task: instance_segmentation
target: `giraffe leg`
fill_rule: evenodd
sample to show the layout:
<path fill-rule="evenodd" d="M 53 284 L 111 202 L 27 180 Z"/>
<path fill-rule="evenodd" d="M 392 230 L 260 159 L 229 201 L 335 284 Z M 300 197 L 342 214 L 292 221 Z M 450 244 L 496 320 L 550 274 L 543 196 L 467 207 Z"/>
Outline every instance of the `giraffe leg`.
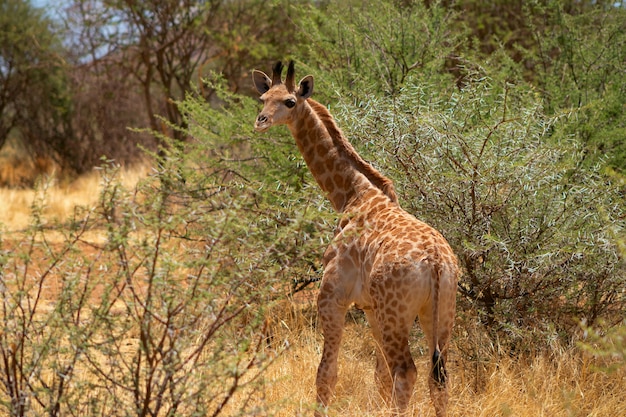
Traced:
<path fill-rule="evenodd" d="M 447 376 L 445 368 L 449 347 L 449 343 L 453 328 L 455 313 L 457 282 L 455 274 L 447 272 L 442 274 L 440 278 L 439 301 L 439 317 L 438 322 L 439 328 L 434 330 L 438 332 L 438 342 L 441 353 L 441 369 L 444 371 L 439 373 L 443 378 L 436 379 L 437 374 L 433 374 L 429 381 L 429 386 L 431 394 L 431 398 L 434 403 L 437 417 L 446 417 L 446 409 L 449 397 Z"/>
<path fill-rule="evenodd" d="M 446 365 L 448 346 L 452 328 L 452 322 L 444 320 L 441 316 L 439 320 L 440 327 L 436 330 L 438 335 L 437 339 L 438 351 L 435 346 L 433 335 L 432 313 L 429 309 L 419 316 L 420 323 L 429 346 L 429 350 L 431 357 L 431 361 L 429 365 L 428 382 L 431 400 L 435 409 L 435 413 L 437 417 L 445 417 L 447 413 L 448 393 L 448 389 Z"/>
<path fill-rule="evenodd" d="M 339 350 L 345 323 L 345 317 L 347 310 L 347 306 L 339 303 L 336 299 L 332 291 L 332 285 L 325 285 L 323 281 L 318 298 L 318 320 L 321 326 L 324 339 L 324 344 L 322 356 L 317 372 L 316 382 L 317 394 L 317 402 L 320 409 L 326 409 L 330 403 L 335 387 L 337 380 L 338 367 L 337 363 Z M 314 416 L 319 417 L 324 415 L 320 411 L 316 411 Z"/>
<path fill-rule="evenodd" d="M 389 404 L 391 400 L 391 394 L 393 390 L 393 382 L 387 360 L 384 354 L 382 342 L 382 335 L 378 321 L 372 309 L 364 310 L 371 328 L 376 344 L 376 360 L 375 379 L 380 395 L 384 402 Z"/>
<path fill-rule="evenodd" d="M 381 329 L 384 356 L 386 360 L 386 366 L 385 371 L 392 382 L 392 387 L 390 395 L 394 409 L 394 414 L 403 415 L 406 411 L 413 392 L 416 379 L 416 368 L 412 358 L 408 342 L 409 329 L 408 325 L 395 327 L 390 325 L 390 321 L 379 321 L 384 324 Z"/>
<path fill-rule="evenodd" d="M 432 349 L 433 355 L 431 365 L 431 372 L 429 372 L 428 381 L 431 399 L 435 409 L 435 413 L 437 417 L 445 417 L 447 413 L 447 404 L 449 399 L 447 377 L 447 372 L 445 367 L 447 356 L 447 348 L 448 338 L 440 337 L 439 342 L 441 350 L 438 356 Z"/>
<path fill-rule="evenodd" d="M 446 365 L 448 337 L 440 335 L 439 340 L 439 346 L 440 350 L 435 349 L 435 347 L 429 348 L 431 355 L 431 359 L 429 371 L 427 376 L 431 400 L 435 409 L 435 413 L 437 417 L 445 417 L 447 413 L 447 405 L 449 396 L 448 389 Z"/>

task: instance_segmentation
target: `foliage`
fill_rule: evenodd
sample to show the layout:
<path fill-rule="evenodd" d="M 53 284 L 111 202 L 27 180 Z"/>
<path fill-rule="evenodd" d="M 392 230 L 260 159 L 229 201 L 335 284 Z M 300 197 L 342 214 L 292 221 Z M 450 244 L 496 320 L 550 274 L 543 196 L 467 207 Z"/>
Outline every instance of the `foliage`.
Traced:
<path fill-rule="evenodd" d="M 117 70 L 132 78 L 136 87 L 141 90 L 142 109 L 149 122 L 148 128 L 160 132 L 169 127 L 158 120 L 160 115 L 171 125 L 182 129 L 170 129 L 167 134 L 179 140 L 184 140 L 184 119 L 176 104 L 210 71 L 218 71 L 228 78 L 234 90 L 239 86 L 244 66 L 258 62 L 277 47 L 287 44 L 289 26 L 284 24 L 278 5 L 252 0 L 232 1 L 214 0 L 192 1 L 152 0 L 146 1 L 126 0 L 120 1 L 72 0 L 66 9 L 65 14 L 67 23 L 82 35 L 71 39 L 76 61 L 91 60 L 99 69 L 99 75 L 106 78 Z M 203 93 L 208 100 L 214 92 L 204 85 Z"/>
<path fill-rule="evenodd" d="M 25 136 L 29 137 L 39 134 L 44 134 L 46 139 L 62 133 L 62 127 L 68 106 L 68 101 L 61 44 L 52 21 L 39 10 L 32 7 L 29 2 L 21 0 L 3 0 L 0 5 L 0 147 L 4 144 L 13 130 L 17 129 Z"/>
<path fill-rule="evenodd" d="M 2 316 L 0 338 L 1 407 L 12 416 L 45 413 L 55 415 L 254 415 L 267 412 L 259 401 L 270 381 L 264 380 L 264 370 L 284 348 L 268 331 L 269 310 L 302 279 L 314 276 L 311 265 L 319 265 L 320 247 L 330 228 L 315 210 L 321 197 L 300 192 L 277 209 L 276 200 L 286 189 L 276 190 L 278 179 L 264 176 L 262 166 L 287 163 L 282 154 L 271 150 L 265 158 L 251 157 L 246 149 L 251 139 L 242 135 L 241 120 L 254 120 L 255 107 L 250 99 L 223 95 L 222 100 L 229 104 L 220 110 L 208 108 L 199 96 L 191 96 L 181 107 L 197 140 L 184 150 L 171 145 L 159 170 L 133 190 L 124 189 L 116 180 L 116 167 L 108 163 L 102 171 L 102 189 L 99 205 L 94 209 L 81 208 L 67 224 L 47 224 L 41 215 L 44 195 L 33 210 L 33 223 L 22 238 L 11 236 L 2 239 Z M 234 139 L 231 143 L 214 146 L 221 134 Z M 99 232 L 103 238 L 94 240 L 92 233 Z M 51 241 L 52 232 L 61 237 Z"/>
<path fill-rule="evenodd" d="M 626 158 L 623 107 L 625 90 L 621 65 L 624 60 L 624 8 L 609 2 L 578 2 L 554 0 L 516 4 L 504 1 L 476 2 L 367 1 L 331 2 L 260 2 L 256 0 L 186 2 L 73 0 L 56 7 L 56 24 L 24 0 L 5 1 L 7 22 L 24 22 L 4 30 L 4 60 L 21 55 L 26 58 L 10 83 L 5 83 L 9 97 L 2 109 L 0 137 L 19 136 L 34 158 L 49 157 L 68 172 L 83 173 L 95 166 L 103 155 L 124 164 L 139 159 L 138 146 L 154 150 L 158 138 L 128 132 L 127 127 L 150 129 L 186 141 L 184 119 L 177 106 L 196 83 L 207 100 L 219 106 L 214 90 L 199 81 L 213 70 L 227 78 L 230 91 L 249 92 L 248 69 L 292 56 L 307 64 L 306 69 L 318 77 L 322 101 L 329 101 L 333 91 L 351 94 L 358 102 L 361 93 L 397 94 L 408 77 L 417 72 L 445 90 L 451 87 L 452 76 L 459 87 L 478 66 L 499 67 L 510 81 L 523 79 L 535 85 L 542 96 L 547 114 L 556 114 L 569 108 L 577 109 L 578 123 L 570 123 L 570 131 L 584 142 L 589 166 L 605 159 L 610 169 L 623 173 Z M 37 46 L 28 48 L 37 65 L 31 65 L 18 46 L 29 45 L 29 33 L 37 39 Z M 33 94 L 18 94 L 24 85 Z"/>
<path fill-rule="evenodd" d="M 13 241 L 4 237 L 1 242 L 0 272 L 1 320 L 0 344 L 2 393 L 0 406 L 12 416 L 28 415 L 33 409 L 40 409 L 50 415 L 58 415 L 62 402 L 66 401 L 68 388 L 89 338 L 93 336 L 100 323 L 97 316 L 87 315 L 91 310 L 86 296 L 95 288 L 97 269 L 93 267 L 99 257 L 91 258 L 77 250 L 87 229 L 79 224 L 65 235 L 62 243 L 55 245 L 43 234 L 44 222 L 41 216 L 45 200 L 46 185 L 41 194 L 32 207 L 33 225 L 21 241 Z M 50 293 L 56 293 L 60 298 L 54 302 L 50 302 Z"/>
<path fill-rule="evenodd" d="M 25 148 L 32 159 L 45 158 L 53 160 L 65 174 L 74 175 L 90 171 L 105 156 L 122 164 L 135 163 L 143 157 L 139 148 L 158 149 L 160 138 L 127 128 L 149 129 L 184 142 L 184 118 L 175 103 L 183 100 L 194 84 L 199 85 L 206 100 L 219 104 L 211 88 L 201 85 L 201 78 L 214 70 L 226 76 L 233 91 L 242 87 L 242 74 L 247 85 L 247 68 L 290 47 L 290 33 L 295 27 L 288 23 L 279 2 L 269 4 L 255 0 L 229 1 L 118 1 L 76 0 L 52 5 L 55 11 L 46 14 L 32 6 L 28 0 L 7 0 L 3 4 L 2 50 L 0 54 L 7 77 L 0 100 L 0 149 L 9 135 Z"/>
<path fill-rule="evenodd" d="M 618 2 L 582 2 L 559 0 L 518 3 L 502 1 L 480 2 L 466 0 L 450 5 L 453 9 L 464 12 L 456 15 L 456 23 L 467 27 L 471 33 L 466 54 L 478 62 L 485 60 L 490 66 L 497 67 L 506 72 L 509 80 L 525 79 L 535 85 L 542 96 L 547 114 L 556 114 L 567 109 L 577 109 L 577 120 L 569 122 L 569 132 L 579 137 L 585 147 L 586 157 L 590 166 L 603 159 L 613 168 L 623 173 L 626 168 L 625 127 L 623 104 L 626 99 L 626 85 L 622 65 L 626 57 L 626 9 Z"/>
<path fill-rule="evenodd" d="M 303 5 L 298 14 L 306 17 L 301 21 L 305 28 L 300 33 L 303 48 L 298 58 L 325 71 L 325 79 L 330 79 L 336 89 L 349 91 L 356 96 L 374 91 L 392 95 L 398 92 L 409 75 L 416 72 L 429 74 L 435 77 L 442 73 L 447 61 L 460 45 L 463 31 L 453 31 L 450 25 L 453 13 L 437 5 L 428 6 L 422 1 L 410 1 L 400 6 L 396 1 L 387 0 L 376 2 L 364 1 L 330 2 L 319 8 Z"/>
<path fill-rule="evenodd" d="M 581 347 L 595 356 L 602 359 L 601 364 L 596 368 L 610 373 L 626 366 L 626 324 L 622 322 L 620 325 L 611 328 L 607 331 L 603 332 L 595 328 L 584 325 L 585 335 L 584 341 L 579 343 Z"/>
<path fill-rule="evenodd" d="M 572 15 L 561 12 L 556 15 L 554 23 L 539 36 L 540 42 L 537 60 L 540 64 L 536 74 L 538 84 L 544 92 L 544 99 L 549 110 L 571 108 L 580 109 L 577 120 L 571 122 L 568 131 L 579 138 L 584 145 L 588 160 L 592 164 L 605 158 L 608 165 L 622 173 L 626 173 L 626 118 L 623 106 L 626 101 L 626 83 L 622 64 L 626 59 L 626 8 L 617 7 L 607 11 L 596 8 L 584 14 Z"/>
<path fill-rule="evenodd" d="M 10 137 L 15 148 L 24 149 L 35 166 L 60 168 L 65 174 L 78 174 L 86 172 L 99 163 L 102 156 L 107 155 L 121 162 L 135 161 L 137 157 L 135 142 L 130 140 L 127 126 L 139 123 L 135 116 L 136 94 L 133 98 L 132 107 L 126 106 L 128 94 L 133 92 L 133 88 L 123 81 L 117 82 L 119 73 L 114 71 L 109 74 L 108 85 L 95 76 L 96 71 L 89 65 L 74 66 L 62 42 L 63 34 L 58 21 L 54 21 L 43 10 L 34 8 L 27 0 L 10 0 L 3 2 L 1 46 L 0 55 L 2 83 L 0 123 L 0 145 L 4 145 L 6 139 Z M 144 136 L 136 142 L 148 142 Z"/>
<path fill-rule="evenodd" d="M 297 156 L 297 150 L 287 129 L 278 129 L 261 137 L 251 135 L 258 108 L 256 101 L 245 96 L 229 93 L 223 79 L 215 75 L 204 80 L 205 84 L 215 90 L 223 105 L 218 108 L 207 106 L 200 94 L 190 94 L 179 105 L 186 116 L 189 127 L 188 134 L 197 139 L 184 150 L 194 162 L 182 176 L 194 178 L 201 183 L 207 179 L 207 171 L 220 178 L 220 192 L 231 187 L 245 188 L 247 194 L 241 196 L 240 207 L 246 207 L 258 223 L 271 229 L 263 228 L 255 238 L 261 239 L 265 245 L 276 245 L 277 255 L 289 270 L 290 275 L 284 278 L 300 281 L 310 279 L 311 268 L 317 268 L 323 252 L 323 248 L 333 227 L 329 204 L 317 190 L 317 186 L 303 161 Z M 254 233 L 253 224 L 246 220 L 241 226 L 248 233 Z M 279 243 L 286 238 L 290 243 Z M 294 236 L 294 228 L 299 231 Z M 197 189 L 206 189 L 201 185 Z"/>
<path fill-rule="evenodd" d="M 567 124 L 577 114 L 546 115 L 539 95 L 531 87 L 499 82 L 484 74 L 476 74 L 463 90 L 444 96 L 418 77 L 410 79 L 398 95 L 389 100 L 373 95 L 358 106 L 344 103 L 341 116 L 350 136 L 374 149 L 393 170 L 406 208 L 439 228 L 450 241 L 460 259 L 464 272 L 460 287 L 464 307 L 475 306 L 484 322 L 517 338 L 523 328 L 571 330 L 576 326 L 575 317 L 593 323 L 600 317 L 619 317 L 626 307 L 623 289 L 626 277 L 615 239 L 624 230 L 623 213 L 624 201 L 619 192 L 599 171 L 582 166 L 583 153 L 575 139 L 565 133 Z"/>
<path fill-rule="evenodd" d="M 624 265 L 615 240 L 623 231 L 623 196 L 620 191 L 621 147 L 624 142 L 623 121 L 624 83 L 622 75 L 624 10 L 607 5 L 583 6 L 561 1 L 515 5 L 504 2 L 467 2 L 468 10 L 440 3 L 385 2 L 373 9 L 364 0 L 338 4 L 332 2 L 301 13 L 310 16 L 302 42 L 307 46 L 306 59 L 322 70 L 315 73 L 328 90 L 341 93 L 341 105 L 332 105 L 343 129 L 361 152 L 395 179 L 408 209 L 442 229 L 455 247 L 466 272 L 461 288 L 464 309 L 476 308 L 482 321 L 516 339 L 527 339 L 526 331 L 557 332 L 566 338 L 577 328 L 577 318 L 593 323 L 600 318 L 617 319 L 624 310 Z M 337 100 L 322 96 L 323 102 Z"/>

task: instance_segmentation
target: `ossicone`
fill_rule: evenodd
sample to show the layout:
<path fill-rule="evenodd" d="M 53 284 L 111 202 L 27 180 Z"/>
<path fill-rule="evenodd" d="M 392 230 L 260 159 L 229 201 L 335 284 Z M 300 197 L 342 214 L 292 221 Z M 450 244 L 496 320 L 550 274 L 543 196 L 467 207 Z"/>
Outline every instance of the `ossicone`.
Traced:
<path fill-rule="evenodd" d="M 283 65 L 281 61 L 278 61 L 274 66 L 272 70 L 272 84 L 273 86 L 278 85 L 282 83 L 281 77 L 282 75 Z"/>
<path fill-rule="evenodd" d="M 291 92 L 295 92 L 295 64 L 293 60 L 292 59 L 289 63 L 285 82 L 285 86 L 286 86 L 288 91 Z"/>

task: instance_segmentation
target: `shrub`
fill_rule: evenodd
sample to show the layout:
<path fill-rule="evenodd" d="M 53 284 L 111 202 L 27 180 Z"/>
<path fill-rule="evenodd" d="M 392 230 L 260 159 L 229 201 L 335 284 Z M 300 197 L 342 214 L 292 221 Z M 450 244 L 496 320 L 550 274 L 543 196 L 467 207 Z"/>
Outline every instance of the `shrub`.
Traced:
<path fill-rule="evenodd" d="M 102 189 L 98 208 L 78 208 L 74 218 L 64 224 L 48 224 L 42 216 L 43 196 L 33 210 L 33 224 L 23 235 L 1 240 L 0 272 L 2 305 L 0 313 L 0 405 L 8 414 L 21 416 L 44 412 L 51 415 L 223 415 L 255 415 L 268 412 L 260 399 L 264 394 L 264 370 L 288 344 L 273 339 L 268 328 L 268 309 L 290 293 L 290 284 L 313 277 L 329 227 L 314 208 L 320 205 L 318 194 L 305 193 L 307 185 L 298 178 L 278 182 L 286 174 L 277 167 L 286 163 L 286 147 L 269 138 L 251 143 L 240 126 L 248 122 L 251 130 L 256 111 L 251 100 L 224 95 L 224 108 L 213 110 L 202 99 L 192 97 L 180 105 L 197 140 L 185 148 L 170 145 L 160 167 L 134 190 L 123 188 L 117 179 L 117 168 L 109 163 L 102 170 Z M 265 177 L 265 164 L 276 167 Z M 260 157 L 247 146 L 261 147 Z"/>
<path fill-rule="evenodd" d="M 623 289 L 626 277 L 615 239 L 623 230 L 623 196 L 600 172 L 600 167 L 583 168 L 584 153 L 578 141 L 565 133 L 576 113 L 547 116 L 543 110 L 541 97 L 531 87 L 499 81 L 482 72 L 474 76 L 463 90 L 443 95 L 425 80 L 414 76 L 392 100 L 372 95 L 357 106 L 344 100 L 341 110 L 342 124 L 356 143 L 364 143 L 376 157 L 392 169 L 404 207 L 441 230 L 450 241 L 465 271 L 459 287 L 463 309 L 476 308 L 483 322 L 516 338 L 529 329 L 568 331 L 563 336 L 570 334 L 581 318 L 592 324 L 602 317 L 618 318 L 626 306 Z"/>
<path fill-rule="evenodd" d="M 359 99 L 361 93 L 396 94 L 410 75 L 416 73 L 429 74 L 433 77 L 447 77 L 446 70 L 454 56 L 456 50 L 461 48 L 464 31 L 460 28 L 453 28 L 451 24 L 454 13 L 438 4 L 429 5 L 420 1 L 397 1 L 385 0 L 374 3 L 367 1 L 331 2 L 322 4 L 319 8 L 311 6 L 301 6 L 296 13 L 303 18 L 299 41 L 302 45 L 301 56 L 296 57 L 310 66 L 312 71 L 322 69 L 324 75 L 318 81 L 332 85 L 324 89 L 317 89 L 316 98 L 324 97 L 325 91 L 349 91 Z"/>

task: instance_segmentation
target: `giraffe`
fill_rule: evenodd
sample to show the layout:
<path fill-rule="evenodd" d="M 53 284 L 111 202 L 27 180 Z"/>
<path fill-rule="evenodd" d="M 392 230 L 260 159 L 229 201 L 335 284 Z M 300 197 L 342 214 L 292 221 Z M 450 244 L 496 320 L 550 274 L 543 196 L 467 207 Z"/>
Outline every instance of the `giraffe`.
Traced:
<path fill-rule="evenodd" d="M 405 415 L 417 375 L 407 338 L 417 316 L 429 346 L 431 361 L 428 378 L 431 399 L 438 417 L 445 417 L 448 398 L 445 362 L 454 319 L 457 281 L 460 273 L 456 257 L 445 238 L 433 228 L 409 214 L 400 207 L 393 183 L 361 158 L 344 136 L 326 107 L 310 98 L 313 92 L 313 76 L 303 77 L 296 88 L 294 80 L 294 62 L 290 61 L 285 82 L 281 81 L 283 66 L 279 61 L 273 68 L 272 78 L 257 70 L 253 71 L 253 81 L 264 107 L 255 120 L 255 130 L 262 133 L 275 125 L 287 125 L 310 171 L 340 217 L 333 241 L 323 255 L 324 271 L 317 300 L 318 318 L 324 339 L 323 352 L 316 376 L 317 404 L 316 417 L 326 415 L 338 377 L 338 355 L 348 308 L 354 303 L 365 312 L 376 342 L 376 358 L 375 379 L 382 397 L 395 415 Z"/>

